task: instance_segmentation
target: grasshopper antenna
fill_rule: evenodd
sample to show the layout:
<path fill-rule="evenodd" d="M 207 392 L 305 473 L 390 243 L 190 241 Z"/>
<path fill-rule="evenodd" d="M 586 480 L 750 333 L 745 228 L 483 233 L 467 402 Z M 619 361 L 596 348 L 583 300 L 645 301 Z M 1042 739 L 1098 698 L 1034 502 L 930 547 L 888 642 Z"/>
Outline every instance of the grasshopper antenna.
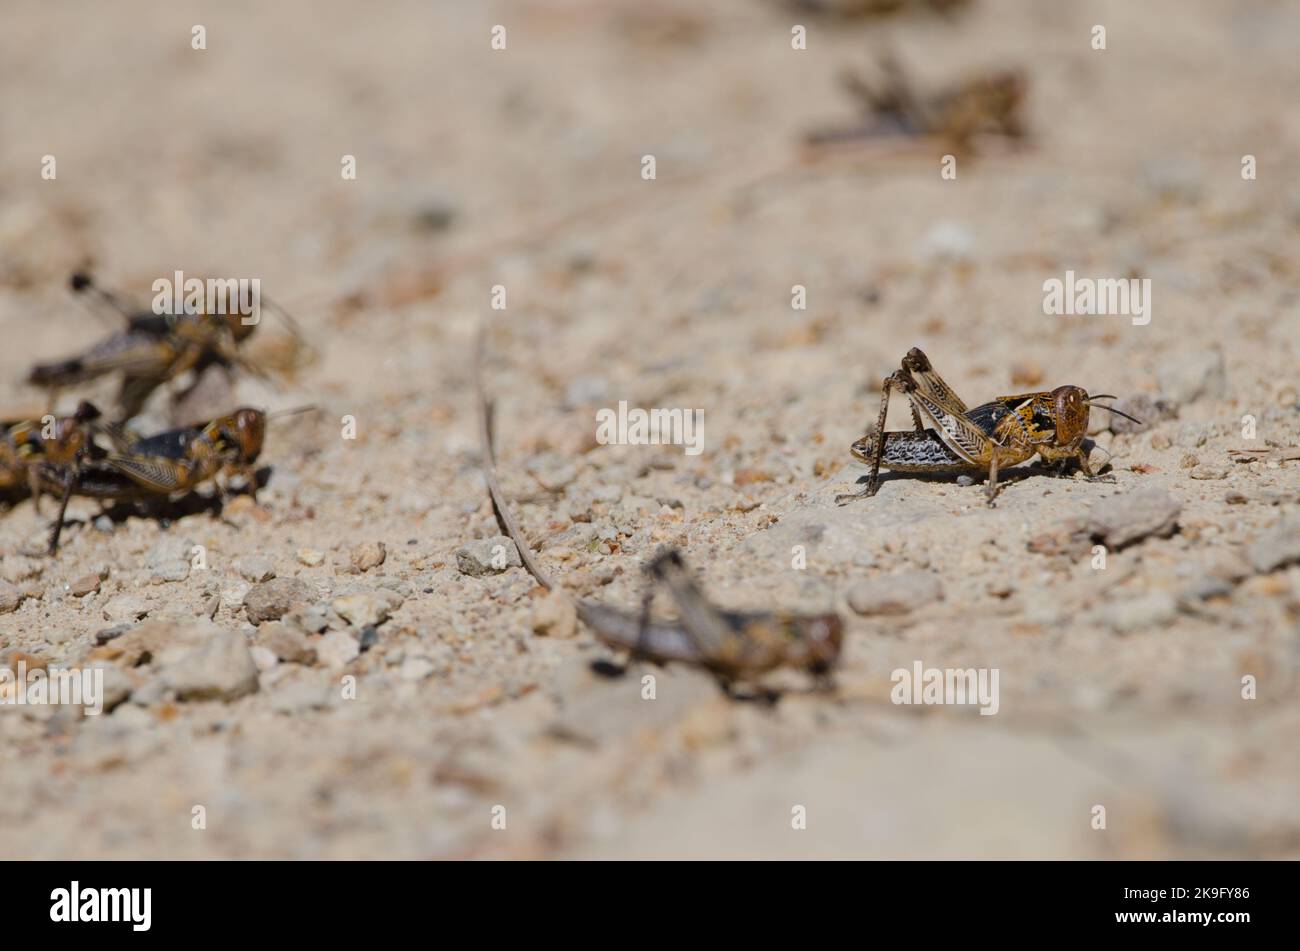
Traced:
<path fill-rule="evenodd" d="M 1088 398 L 1087 403 L 1090 407 L 1094 407 L 1100 408 L 1129 420 L 1139 425 L 1145 425 L 1142 421 L 1137 418 L 1106 404 L 1092 402 L 1097 399 L 1116 399 L 1115 395 L 1105 394 L 1097 394 Z"/>
<path fill-rule="evenodd" d="M 527 570 L 547 590 L 554 590 L 553 583 L 536 561 L 531 550 L 506 503 L 496 475 L 496 465 L 493 444 L 493 408 L 486 393 L 483 370 L 484 356 L 486 348 L 486 327 L 481 324 L 477 333 L 475 365 L 475 382 L 479 407 L 482 454 L 482 468 L 498 523 L 514 543 Z"/>
<path fill-rule="evenodd" d="M 319 411 L 319 407 L 313 404 L 289 409 L 276 411 L 267 415 L 267 421 L 278 419 L 289 416 L 315 412 Z"/>
<path fill-rule="evenodd" d="M 95 299 L 111 308 L 129 321 L 135 317 L 135 311 L 115 294 L 98 286 L 88 272 L 82 271 L 75 271 L 70 275 L 69 282 L 70 289 L 79 296 L 88 293 Z"/>
<path fill-rule="evenodd" d="M 260 299 L 260 304 L 266 306 L 283 322 L 290 333 L 300 344 L 307 345 L 307 339 L 298 322 L 285 308 L 264 295 Z"/>

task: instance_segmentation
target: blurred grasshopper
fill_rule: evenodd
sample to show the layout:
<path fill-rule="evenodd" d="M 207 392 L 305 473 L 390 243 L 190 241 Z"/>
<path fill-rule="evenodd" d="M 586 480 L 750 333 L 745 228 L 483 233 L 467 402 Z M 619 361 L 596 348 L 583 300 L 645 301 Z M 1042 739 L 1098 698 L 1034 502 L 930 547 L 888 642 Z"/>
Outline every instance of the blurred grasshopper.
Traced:
<path fill-rule="evenodd" d="M 125 420 L 135 416 L 157 387 L 191 370 L 200 373 L 209 366 L 238 366 L 260 376 L 266 376 L 241 356 L 239 349 L 257 327 L 233 306 L 227 314 L 184 313 L 160 315 L 132 309 L 113 293 L 99 288 L 87 274 L 75 273 L 69 283 L 75 293 L 88 294 L 126 319 L 126 327 L 80 354 L 60 361 L 33 366 L 27 382 L 50 390 L 52 400 L 58 390 L 120 371 L 122 378 L 117 399 L 118 419 Z M 300 337 L 292 318 L 277 308 L 295 336 Z"/>
<path fill-rule="evenodd" d="M 861 126 L 811 133 L 806 138 L 810 145 L 825 145 L 843 141 L 887 135 L 941 138 L 957 154 L 968 153 L 976 135 L 993 134 L 1019 139 L 1025 134 L 1021 116 L 1026 86 L 1024 74 L 1013 70 L 996 71 L 977 76 L 927 97 L 918 96 L 895 57 L 885 55 L 882 59 L 884 82 L 877 87 L 857 74 L 846 74 L 841 82 L 863 108 L 865 120 Z"/>
<path fill-rule="evenodd" d="M 943 15 L 949 15 L 970 4 L 971 0 L 786 0 L 785 5 L 800 11 L 846 19 L 873 18 L 882 18 L 905 12 L 928 11 Z"/>
<path fill-rule="evenodd" d="M 42 418 L 0 422 L 0 491 L 24 485 L 30 490 L 38 514 L 42 492 L 47 486 L 40 474 L 43 467 L 69 467 L 96 450 L 92 439 L 98 430 L 100 411 L 91 403 L 82 401 L 73 415 L 61 417 L 47 415 Z"/>
<path fill-rule="evenodd" d="M 734 682 L 754 680 L 778 666 L 804 670 L 820 680 L 837 664 L 842 644 L 842 620 L 835 613 L 804 615 L 782 612 L 736 612 L 722 610 L 713 605 L 696 585 L 679 552 L 670 549 L 658 553 L 645 568 L 651 582 L 663 585 L 679 607 L 679 619 L 673 622 L 655 621 L 649 616 L 655 588 L 649 586 L 639 614 L 583 600 L 576 601 L 577 614 L 606 646 L 629 652 L 629 660 L 641 658 L 658 663 L 676 661 L 701 667 L 711 672 L 729 696 Z M 491 406 L 484 390 L 481 372 L 483 339 L 479 339 L 478 384 L 484 474 L 498 519 L 516 546 L 527 571 L 549 592 L 556 588 L 537 562 L 506 503 L 496 475 Z"/>
<path fill-rule="evenodd" d="M 987 499 L 991 506 L 997 494 L 999 469 L 1025 462 L 1036 455 L 1051 466 L 1063 466 L 1074 460 L 1087 478 L 1095 478 L 1083 446 L 1092 405 L 1136 422 L 1132 416 L 1094 400 L 1116 398 L 1107 394 L 1090 395 L 1081 387 L 1068 385 L 1045 391 L 1001 397 L 970 410 L 933 368 L 924 352 L 913 347 L 902 360 L 902 367 L 884 380 L 881 405 L 874 430 L 852 444 L 851 455 L 872 467 L 866 487 L 859 493 L 837 496 L 837 503 L 875 495 L 881 465 L 894 471 L 936 473 L 988 472 Z M 915 429 L 911 431 L 884 431 L 891 389 L 899 389 L 909 399 Z"/>
<path fill-rule="evenodd" d="M 40 466 L 39 476 L 49 488 L 62 494 L 59 517 L 52 529 L 49 550 L 52 555 L 57 549 L 68 501 L 74 495 L 116 501 L 162 498 L 193 490 L 208 479 L 216 482 L 222 499 L 229 495 L 229 487 L 217 477 L 243 477 L 249 495 L 256 500 L 257 481 L 254 466 L 262 450 L 268 415 L 259 409 L 244 408 L 206 423 L 169 430 L 147 437 L 136 437 L 120 427 L 103 428 L 114 448 L 108 451 L 95 447 L 70 464 Z M 274 417 L 313 409 L 309 407 L 275 414 Z"/>

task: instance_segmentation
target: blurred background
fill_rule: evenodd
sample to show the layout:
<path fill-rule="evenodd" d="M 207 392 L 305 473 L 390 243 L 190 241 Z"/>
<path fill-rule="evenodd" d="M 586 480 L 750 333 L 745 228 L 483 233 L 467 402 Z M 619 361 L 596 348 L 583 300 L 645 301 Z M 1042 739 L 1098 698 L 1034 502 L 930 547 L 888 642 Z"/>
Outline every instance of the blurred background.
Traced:
<path fill-rule="evenodd" d="M 218 597 L 213 623 L 264 638 L 241 607 L 251 583 L 236 563 L 256 552 L 327 599 L 362 589 L 396 591 L 400 605 L 360 656 L 266 664 L 257 693 L 225 704 L 132 700 L 99 721 L 0 715 L 0 852 L 6 856 L 576 856 L 1153 857 L 1294 855 L 1300 836 L 1295 790 L 1297 572 L 1222 568 L 1294 511 L 1295 462 L 1249 467 L 1225 461 L 1246 413 L 1276 448 L 1297 444 L 1297 38 L 1300 7 L 1282 2 L 873 3 L 866 0 L 655 2 L 115 3 L 8 1 L 0 15 L 0 396 L 7 419 L 46 410 L 46 396 L 23 382 L 32 363 L 63 357 L 112 331 L 66 289 L 78 267 L 146 307 L 152 281 L 171 275 L 253 277 L 299 321 L 308 346 L 285 356 L 284 329 L 270 320 L 247 349 L 270 376 L 224 375 L 179 421 L 207 418 L 239 405 L 321 407 L 321 413 L 270 430 L 262 459 L 274 470 L 260 509 L 226 524 L 195 516 L 168 528 L 145 518 L 91 531 L 97 505 L 77 500 L 65 553 L 48 563 L 23 554 L 48 523 L 24 502 L 0 517 L 4 578 L 22 597 L 0 620 L 0 646 L 70 664 L 92 650 L 112 598 L 129 593 L 178 625 Z M 571 590 L 630 607 L 640 598 L 639 562 L 660 543 L 679 544 L 729 606 L 840 606 L 853 583 L 905 568 L 938 576 L 945 595 L 899 619 L 853 616 L 840 697 L 789 696 L 772 711 L 721 700 L 703 674 L 665 671 L 654 713 L 590 674 L 591 638 L 538 636 L 536 591 L 520 570 L 479 579 L 456 568 L 461 546 L 496 533 L 478 467 L 471 342 L 485 320 L 503 478 L 531 537 Z M 846 451 L 878 406 L 880 382 L 910 346 L 922 346 L 967 403 L 1065 383 L 1178 404 L 1162 437 L 1101 435 L 1125 489 L 1143 477 L 1183 498 L 1182 534 L 1117 557 L 1107 582 L 1025 547 L 1115 487 L 1027 484 L 986 513 L 979 488 L 892 480 L 873 504 L 838 510 L 830 500 L 861 474 Z M 1002 668 L 1002 713 L 901 709 L 888 703 L 889 671 L 915 660 Z M 618 402 L 705 409 L 705 454 L 594 445 L 592 411 Z M 1153 280 L 1153 320 L 1044 316 L 1042 282 L 1065 273 Z M 885 136 L 862 96 L 900 74 L 936 127 Z M 212 572 L 161 582 L 153 568 L 161 544 L 207 544 Z M 1021 84 L 1011 137 L 980 83 L 1010 70 Z M 1185 611 L 1174 597 L 1191 576 L 1232 578 L 1211 608 Z M 179 420 L 162 389 L 146 408 L 145 428 Z M 388 546 L 381 568 L 358 570 L 353 552 L 373 540 Z M 1238 681 L 1248 667 L 1271 687 L 1244 709 Z M 113 392 L 104 382 L 60 395 L 60 410 Z M 342 671 L 360 677 L 357 702 L 329 700 Z M 69 597 L 69 583 L 91 572 L 103 580 L 88 597 Z M 490 829 L 488 808 L 504 802 L 513 818 L 506 834 Z M 1189 482 L 1187 455 L 1229 474 Z M 1111 832 L 1088 827 L 1095 803 L 1111 804 Z M 790 571 L 793 543 L 810 545 L 810 570 Z M 190 832 L 192 804 L 209 805 L 209 830 Z M 809 830 L 790 832 L 791 804 L 809 807 Z M 806 287 L 807 310 L 791 310 L 792 286 Z M 343 416 L 357 420 L 357 439 L 340 439 Z"/>

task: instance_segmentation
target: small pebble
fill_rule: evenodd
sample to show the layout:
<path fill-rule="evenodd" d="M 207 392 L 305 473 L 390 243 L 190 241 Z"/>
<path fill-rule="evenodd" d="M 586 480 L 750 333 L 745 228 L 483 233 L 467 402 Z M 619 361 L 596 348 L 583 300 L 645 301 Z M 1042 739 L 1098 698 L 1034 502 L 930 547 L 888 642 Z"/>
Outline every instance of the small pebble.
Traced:
<path fill-rule="evenodd" d="M 133 595 L 125 594 L 115 597 L 105 604 L 103 608 L 103 615 L 106 620 L 118 623 L 136 621 L 146 616 L 151 611 L 151 604 L 143 598 Z"/>
<path fill-rule="evenodd" d="M 250 654 L 259 672 L 269 671 L 279 663 L 279 659 L 276 654 L 267 648 L 260 645 L 253 645 L 250 649 Z"/>
<path fill-rule="evenodd" d="M 422 657 L 413 657 L 405 660 L 399 669 L 398 674 L 401 679 L 410 682 L 417 682 L 425 679 L 434 673 L 435 667 L 430 661 Z"/>
<path fill-rule="evenodd" d="M 1300 517 L 1292 517 L 1283 521 L 1249 545 L 1246 552 L 1248 560 L 1257 572 L 1266 573 L 1300 561 Z"/>
<path fill-rule="evenodd" d="M 317 662 L 329 668 L 341 669 L 357 657 L 360 652 L 359 642 L 350 634 L 343 631 L 329 631 L 319 639 L 316 645 Z"/>
<path fill-rule="evenodd" d="M 1130 633 L 1151 629 L 1165 625 L 1174 619 L 1178 612 L 1177 600 L 1172 596 L 1161 592 L 1117 602 L 1106 606 L 1103 610 L 1103 615 L 1110 628 L 1117 633 Z"/>
<path fill-rule="evenodd" d="M 1089 513 L 1088 532 L 1112 548 L 1119 548 L 1151 535 L 1166 537 L 1175 531 L 1182 503 L 1163 489 L 1148 488 L 1107 498 L 1095 503 Z"/>
<path fill-rule="evenodd" d="M 13 612 L 20 606 L 24 598 L 23 592 L 9 581 L 0 580 L 0 615 Z"/>
<path fill-rule="evenodd" d="M 258 668 L 244 636 L 240 632 L 220 629 L 208 636 L 202 644 L 162 671 L 161 686 L 174 692 L 179 700 L 204 700 L 215 699 L 229 701 L 254 692 L 258 689 Z"/>
<path fill-rule="evenodd" d="M 146 556 L 145 563 L 150 582 L 154 584 L 179 583 L 188 579 L 192 568 L 191 553 L 194 546 L 190 541 L 180 538 L 167 537 L 158 541 Z"/>
<path fill-rule="evenodd" d="M 69 587 L 70 594 L 75 597 L 81 597 L 98 592 L 101 585 L 101 579 L 95 574 L 85 574 L 72 581 Z"/>
<path fill-rule="evenodd" d="M 906 571 L 859 581 L 850 588 L 847 598 L 850 607 L 860 615 L 899 615 L 927 606 L 943 598 L 943 586 L 938 576 L 927 571 Z"/>
<path fill-rule="evenodd" d="M 511 567 L 521 567 L 522 563 L 515 543 L 507 536 L 498 536 L 472 541 L 456 551 L 457 566 L 461 573 L 472 576 L 501 573 Z"/>
<path fill-rule="evenodd" d="M 383 564 L 386 558 L 386 545 L 382 542 L 371 541 L 363 543 L 353 548 L 350 558 L 352 566 L 363 573 Z"/>
<path fill-rule="evenodd" d="M 321 565 L 325 559 L 324 553 L 314 549 L 308 548 L 299 548 L 296 554 L 299 563 L 308 567 L 316 567 Z"/>
<path fill-rule="evenodd" d="M 265 621 L 278 620 L 286 614 L 296 603 L 308 603 L 315 599 L 315 591 L 304 582 L 296 578 L 276 578 L 257 585 L 250 589 L 242 601 L 248 619 L 255 624 Z"/>
<path fill-rule="evenodd" d="M 376 626 L 383 623 L 389 617 L 389 606 L 385 599 L 370 593 L 355 593 L 334 598 L 330 606 L 335 613 L 354 627 L 361 628 Z"/>
<path fill-rule="evenodd" d="M 250 582 L 256 584 L 267 581 L 275 577 L 276 573 L 273 563 L 269 558 L 261 555 L 251 555 L 239 559 L 236 563 L 236 568 L 241 577 Z"/>
<path fill-rule="evenodd" d="M 257 637 L 259 645 L 272 652 L 280 661 L 309 665 L 314 664 L 316 660 L 316 650 L 309 637 L 302 631 L 278 621 L 272 621 L 259 626 Z"/>

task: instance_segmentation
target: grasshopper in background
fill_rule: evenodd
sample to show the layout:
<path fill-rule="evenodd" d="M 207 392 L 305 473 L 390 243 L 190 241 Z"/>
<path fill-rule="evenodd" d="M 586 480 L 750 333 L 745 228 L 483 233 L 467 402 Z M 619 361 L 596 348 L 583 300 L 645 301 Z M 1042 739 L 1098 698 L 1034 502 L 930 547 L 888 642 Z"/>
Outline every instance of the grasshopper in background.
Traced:
<path fill-rule="evenodd" d="M 955 154 L 967 154 L 976 135 L 993 134 L 1012 139 L 1022 138 L 1025 132 L 1021 117 L 1027 83 L 1023 74 L 1014 70 L 995 71 L 977 76 L 927 97 L 918 96 L 896 58 L 888 54 L 881 59 L 885 81 L 878 87 L 854 72 L 846 74 L 841 81 L 848 91 L 861 105 L 865 114 L 863 123 L 856 127 L 812 133 L 806 137 L 808 144 L 816 146 L 879 136 L 937 137 L 944 140 Z"/>
<path fill-rule="evenodd" d="M 674 661 L 699 666 L 712 673 L 729 697 L 735 682 L 751 681 L 780 666 L 804 670 L 825 685 L 841 653 L 843 630 L 841 618 L 833 613 L 807 615 L 784 612 L 737 612 L 718 609 L 702 593 L 677 550 L 663 550 L 645 566 L 650 582 L 638 614 L 584 600 L 577 601 L 577 614 L 606 646 L 629 653 L 629 661 L 640 658 L 659 663 Z M 505 532 L 514 541 L 526 569 L 549 592 L 557 589 L 535 559 L 507 505 L 497 479 L 492 428 L 492 410 L 481 379 L 483 339 L 480 334 L 477 375 L 484 473 L 493 507 Z M 680 617 L 675 621 L 654 621 L 650 616 L 655 584 L 663 585 L 677 603 Z"/>
<path fill-rule="evenodd" d="M 99 288 L 88 275 L 74 272 L 69 283 L 75 293 L 84 294 L 125 318 L 126 327 L 80 354 L 60 361 L 33 366 L 27 382 L 50 391 L 52 400 L 58 390 L 119 371 L 123 374 L 117 398 L 118 419 L 123 421 L 137 415 L 155 388 L 193 369 L 197 375 L 213 364 L 225 368 L 238 366 L 260 376 L 266 376 L 241 356 L 239 349 L 258 325 L 244 323 L 244 316 L 231 307 L 232 313 L 160 315 L 131 308 L 112 292 Z M 277 308 L 296 338 L 302 339 L 292 319 Z"/>
<path fill-rule="evenodd" d="M 189 492 L 208 480 L 216 481 L 220 497 L 227 498 L 231 488 L 217 477 L 243 477 L 249 495 L 256 501 L 257 480 L 254 466 L 263 448 L 267 419 L 314 409 L 309 407 L 268 415 L 263 411 L 246 407 L 210 422 L 169 430 L 147 437 L 137 437 L 118 426 L 102 428 L 114 448 L 106 452 L 97 446 L 72 464 L 40 466 L 40 478 L 62 496 L 59 517 L 52 529 L 49 550 L 52 555 L 57 549 L 68 501 L 74 495 L 113 501 L 134 501 L 150 498 L 165 498 L 173 494 Z"/>
<path fill-rule="evenodd" d="M 999 470 L 1039 456 L 1050 466 L 1061 468 L 1074 461 L 1089 480 L 1095 478 L 1083 446 L 1092 405 L 1139 423 L 1134 417 L 1094 400 L 1116 398 L 1108 394 L 1089 395 L 1082 387 L 1068 385 L 1045 391 L 1001 397 L 970 410 L 933 368 L 924 352 L 913 347 L 903 359 L 901 367 L 883 381 L 881 405 L 874 430 L 851 445 L 852 456 L 871 466 L 868 483 L 860 493 L 837 496 L 837 503 L 876 495 L 881 465 L 895 471 L 933 473 L 988 472 L 987 501 L 992 506 L 997 495 Z M 897 388 L 908 398 L 915 428 L 911 431 L 884 431 L 890 395 Z"/>

